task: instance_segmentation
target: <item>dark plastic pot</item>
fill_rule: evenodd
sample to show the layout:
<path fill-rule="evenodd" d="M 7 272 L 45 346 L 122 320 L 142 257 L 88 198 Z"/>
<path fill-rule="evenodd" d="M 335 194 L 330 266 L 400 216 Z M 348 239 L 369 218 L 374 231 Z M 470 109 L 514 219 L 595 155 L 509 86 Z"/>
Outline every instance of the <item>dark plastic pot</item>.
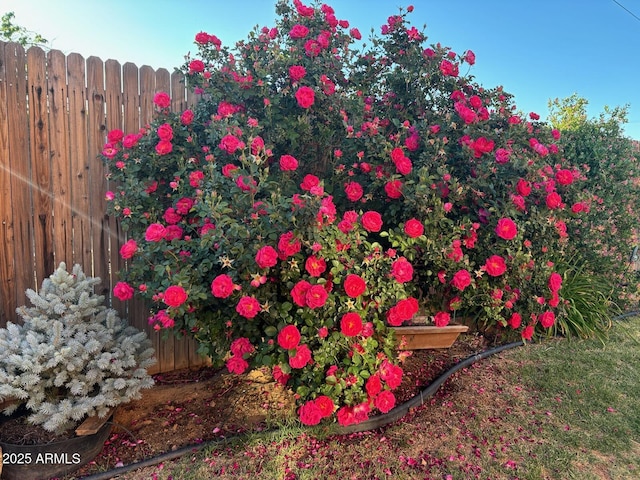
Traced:
<path fill-rule="evenodd" d="M 0 446 L 2 450 L 2 468 L 0 478 L 4 480 L 43 480 L 66 475 L 78 469 L 92 460 L 99 454 L 112 429 L 112 416 L 95 434 L 75 437 L 46 444 L 24 445 L 16 445 L 0 441 Z"/>

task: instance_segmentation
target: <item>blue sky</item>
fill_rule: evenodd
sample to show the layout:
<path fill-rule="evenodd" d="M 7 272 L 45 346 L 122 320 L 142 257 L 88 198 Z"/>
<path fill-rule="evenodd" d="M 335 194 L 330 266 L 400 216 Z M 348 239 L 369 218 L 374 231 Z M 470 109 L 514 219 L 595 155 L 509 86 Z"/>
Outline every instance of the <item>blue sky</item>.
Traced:
<path fill-rule="evenodd" d="M 517 108 L 525 113 L 535 111 L 545 118 L 548 113 L 547 103 L 550 98 L 564 98 L 576 93 L 589 101 L 588 114 L 596 117 L 607 105 L 612 107 L 629 104 L 629 122 L 624 129 L 628 136 L 640 140 L 640 0 L 412 0 L 325 0 L 334 8 L 339 19 L 346 19 L 366 36 L 373 27 L 377 34 L 389 15 L 397 13 L 400 6 L 414 5 L 415 9 L 409 18 L 418 29 L 425 25 L 429 43 L 441 43 L 459 53 L 471 48 L 476 54 L 476 65 L 470 70 L 478 82 L 488 88 L 502 85 L 506 91 L 514 94 Z M 52 47 L 66 53 L 77 52 L 85 57 L 92 56 L 171 70 L 182 64 L 186 53 L 195 51 L 192 38 L 201 30 L 216 35 L 228 46 L 245 37 L 254 25 L 273 26 L 275 18 L 275 0 L 70 0 L 2 0 L 0 13 L 15 11 L 17 24 L 41 34 L 50 41 Z"/>

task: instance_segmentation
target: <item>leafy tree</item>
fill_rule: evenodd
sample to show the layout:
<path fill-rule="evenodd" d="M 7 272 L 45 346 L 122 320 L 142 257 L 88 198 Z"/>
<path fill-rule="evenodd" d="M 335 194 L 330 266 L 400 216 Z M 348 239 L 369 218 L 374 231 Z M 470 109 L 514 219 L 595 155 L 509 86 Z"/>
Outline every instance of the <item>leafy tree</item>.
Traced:
<path fill-rule="evenodd" d="M 549 114 L 548 119 L 549 123 L 555 128 L 562 131 L 573 130 L 577 128 L 582 124 L 587 121 L 587 114 L 586 109 L 589 101 L 575 93 L 570 96 L 562 99 L 556 98 L 548 101 Z"/>
<path fill-rule="evenodd" d="M 10 42 L 16 42 L 20 44 L 24 47 L 33 46 L 42 46 L 47 44 L 48 40 L 43 37 L 39 34 L 28 30 L 24 27 L 15 24 L 14 19 L 15 15 L 14 12 L 8 12 L 2 15 L 0 26 L 0 40 Z"/>
<path fill-rule="evenodd" d="M 607 108 L 595 118 L 588 118 L 586 112 L 587 100 L 575 94 L 564 99 L 549 101 L 551 113 L 549 117 L 551 124 L 562 132 L 560 144 L 566 157 L 572 159 L 586 175 L 585 188 L 597 196 L 591 204 L 589 215 L 584 218 L 584 224 L 579 227 L 582 233 L 575 236 L 577 249 L 584 254 L 590 273 L 598 272 L 615 280 L 616 285 L 630 285 L 632 278 L 630 255 L 637 240 L 640 206 L 640 169 L 637 144 L 624 135 L 623 127 L 627 120 L 628 106 Z"/>

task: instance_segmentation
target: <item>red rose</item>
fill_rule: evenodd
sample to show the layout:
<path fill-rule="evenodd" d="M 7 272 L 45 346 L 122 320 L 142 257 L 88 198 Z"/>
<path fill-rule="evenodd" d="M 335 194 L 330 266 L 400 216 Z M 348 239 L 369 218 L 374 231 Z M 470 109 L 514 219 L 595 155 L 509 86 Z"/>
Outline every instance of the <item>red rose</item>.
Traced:
<path fill-rule="evenodd" d="M 357 423 L 354 412 L 353 407 L 345 406 L 337 410 L 337 417 L 338 423 L 342 426 L 348 426 Z"/>
<path fill-rule="evenodd" d="M 311 400 L 301 406 L 298 411 L 299 417 L 302 424 L 307 425 L 315 425 L 319 424 L 323 417 L 322 412 L 318 406 L 315 401 Z"/>
<path fill-rule="evenodd" d="M 326 269 L 326 261 L 313 255 L 308 257 L 305 263 L 305 270 L 313 277 L 319 277 Z"/>
<path fill-rule="evenodd" d="M 296 254 L 300 251 L 301 247 L 300 241 L 294 238 L 293 232 L 286 232 L 280 236 L 278 244 L 278 251 L 281 257 L 282 258 L 286 258 Z"/>
<path fill-rule="evenodd" d="M 169 225 L 165 230 L 165 240 L 170 241 L 176 239 L 181 239 L 184 233 L 182 228 L 177 225 Z"/>
<path fill-rule="evenodd" d="M 416 219 L 412 218 L 405 223 L 404 228 L 404 232 L 411 238 L 416 238 L 424 234 L 424 228 L 423 223 Z"/>
<path fill-rule="evenodd" d="M 555 272 L 550 275 L 550 277 L 548 281 L 548 286 L 551 292 L 557 292 L 562 286 L 562 276 Z"/>
<path fill-rule="evenodd" d="M 541 325 L 545 328 L 550 328 L 555 322 L 555 316 L 554 312 L 550 311 L 549 311 L 542 313 L 539 318 L 540 322 Z"/>
<path fill-rule="evenodd" d="M 402 368 L 397 365 L 392 364 L 384 359 L 379 369 L 381 378 L 386 382 L 390 389 L 394 389 L 400 386 L 402 379 L 403 372 Z"/>
<path fill-rule="evenodd" d="M 178 223 L 182 220 L 182 216 L 178 214 L 174 208 L 172 207 L 167 208 L 167 209 L 163 215 L 163 218 L 166 223 L 170 225 L 173 225 Z"/>
<path fill-rule="evenodd" d="M 560 195 L 556 192 L 552 192 L 547 195 L 546 200 L 546 204 L 549 209 L 555 209 L 562 208 L 563 206 L 562 199 Z"/>
<path fill-rule="evenodd" d="M 248 362 L 241 356 L 233 355 L 227 360 L 226 364 L 227 368 L 230 373 L 239 374 L 239 375 L 245 372 L 249 366 Z"/>
<path fill-rule="evenodd" d="M 190 125 L 193 121 L 194 117 L 194 112 L 191 110 L 187 109 L 182 113 L 180 118 L 181 124 L 186 126 Z"/>
<path fill-rule="evenodd" d="M 166 108 L 170 107 L 171 102 L 170 97 L 166 92 L 159 92 L 154 95 L 153 101 L 156 106 L 160 108 Z"/>
<path fill-rule="evenodd" d="M 413 268 L 410 262 L 409 262 L 403 257 L 402 257 L 392 263 L 392 271 L 391 273 L 397 282 L 401 283 L 405 283 L 412 280 L 413 276 Z"/>
<path fill-rule="evenodd" d="M 474 52 L 470 50 L 469 50 L 465 53 L 464 58 L 464 60 L 470 65 L 474 65 L 475 63 L 476 58 Z"/>
<path fill-rule="evenodd" d="M 309 30 L 306 26 L 298 24 L 295 24 L 291 29 L 289 33 L 290 37 L 294 39 L 299 39 L 304 38 L 308 35 L 309 31 Z"/>
<path fill-rule="evenodd" d="M 531 186 L 530 182 L 527 181 L 521 178 L 520 178 L 517 183 L 516 188 L 517 192 L 524 197 L 528 196 L 531 192 Z"/>
<path fill-rule="evenodd" d="M 439 311 L 434 317 L 434 323 L 436 327 L 443 327 L 448 325 L 450 321 L 450 314 L 447 312 Z"/>
<path fill-rule="evenodd" d="M 317 397 L 314 401 L 316 405 L 320 410 L 324 418 L 330 417 L 333 413 L 335 406 L 332 399 L 326 395 L 322 395 Z"/>
<path fill-rule="evenodd" d="M 189 72 L 190 74 L 203 72 L 205 68 L 205 63 L 200 60 L 194 60 L 189 63 Z"/>
<path fill-rule="evenodd" d="M 573 181 L 573 176 L 570 170 L 565 169 L 561 169 L 556 172 L 555 177 L 555 179 L 559 185 L 570 185 Z"/>
<path fill-rule="evenodd" d="M 304 280 L 300 280 L 292 289 L 291 292 L 292 298 L 295 304 L 301 307 L 306 306 L 306 292 L 310 289 L 311 285 L 310 283 Z"/>
<path fill-rule="evenodd" d="M 123 147 L 126 148 L 132 148 L 137 145 L 141 137 L 139 134 L 129 134 L 124 137 L 123 142 Z"/>
<path fill-rule="evenodd" d="M 587 211 L 587 206 L 588 205 L 583 202 L 576 202 L 576 203 L 572 205 L 571 209 L 572 213 L 576 214 L 581 212 L 583 211 Z"/>
<path fill-rule="evenodd" d="M 412 170 L 412 164 L 411 160 L 407 157 L 402 156 L 402 158 L 394 162 L 397 172 L 403 175 L 408 175 Z"/>
<path fill-rule="evenodd" d="M 303 66 L 295 65 L 290 67 L 289 68 L 289 75 L 292 81 L 296 82 L 302 79 L 306 74 L 306 70 Z"/>
<path fill-rule="evenodd" d="M 379 374 L 374 374 L 368 378 L 365 384 L 365 388 L 367 392 L 370 397 L 375 397 L 382 389 L 382 385 Z"/>
<path fill-rule="evenodd" d="M 371 408 L 368 401 L 365 401 L 358 404 L 353 407 L 354 417 L 355 415 L 356 424 L 367 420 L 370 412 Z"/>
<path fill-rule="evenodd" d="M 251 153 L 254 155 L 258 155 L 259 152 L 264 150 L 265 145 L 264 143 L 264 139 L 259 136 L 255 136 L 251 142 Z"/>
<path fill-rule="evenodd" d="M 225 118 L 231 116 L 235 113 L 241 110 L 241 107 L 225 101 L 223 101 L 218 105 L 217 112 L 220 117 Z"/>
<path fill-rule="evenodd" d="M 107 139 L 108 143 L 113 144 L 120 142 L 123 138 L 125 133 L 121 130 L 118 129 L 114 129 L 108 132 L 108 134 Z"/>
<path fill-rule="evenodd" d="M 116 296 L 120 301 L 124 301 L 128 300 L 132 298 L 134 294 L 134 289 L 128 283 L 124 282 L 118 282 L 114 287 L 113 292 L 114 296 Z"/>
<path fill-rule="evenodd" d="M 498 220 L 497 225 L 495 230 L 497 235 L 501 238 L 508 240 L 512 240 L 517 234 L 517 227 L 515 223 L 512 219 L 508 218 L 502 218 Z"/>
<path fill-rule="evenodd" d="M 169 141 L 162 140 L 156 145 L 155 150 L 158 155 L 166 155 L 172 152 L 172 143 Z"/>
<path fill-rule="evenodd" d="M 480 158 L 484 153 L 488 153 L 492 151 L 494 147 L 494 141 L 488 139 L 484 137 L 480 137 L 473 141 L 469 146 L 473 149 L 475 158 Z"/>
<path fill-rule="evenodd" d="M 249 319 L 253 318 L 260 312 L 261 308 L 259 302 L 254 297 L 245 296 L 241 298 L 236 307 L 236 312 L 242 316 Z"/>
<path fill-rule="evenodd" d="M 352 298 L 356 298 L 362 294 L 363 294 L 366 289 L 366 284 L 364 280 L 359 276 L 355 274 L 350 274 L 345 278 L 344 285 L 345 293 Z"/>
<path fill-rule="evenodd" d="M 145 240 L 151 242 L 158 242 L 164 238 L 166 234 L 166 229 L 162 224 L 158 223 L 153 223 L 147 227 L 145 234 Z"/>
<path fill-rule="evenodd" d="M 164 293 L 163 299 L 164 303 L 171 307 L 178 307 L 184 303 L 187 299 L 188 295 L 184 288 L 180 286 L 169 286 Z"/>
<path fill-rule="evenodd" d="M 392 326 L 399 326 L 404 322 L 410 320 L 418 311 L 419 305 L 416 299 L 412 297 L 398 301 L 396 305 L 390 308 L 386 316 L 387 323 Z"/>
<path fill-rule="evenodd" d="M 237 149 L 244 148 L 244 143 L 239 140 L 238 138 L 233 135 L 228 134 L 223 137 L 220 142 L 219 148 L 232 155 Z"/>
<path fill-rule="evenodd" d="M 393 180 L 386 183 L 384 188 L 386 193 L 389 198 L 394 199 L 399 199 L 402 195 L 402 189 L 403 185 L 400 180 Z"/>
<path fill-rule="evenodd" d="M 231 178 L 233 172 L 239 168 L 235 165 L 231 164 L 225 164 L 222 168 L 222 173 L 225 177 L 230 178 Z"/>
<path fill-rule="evenodd" d="M 306 293 L 305 298 L 306 304 L 308 307 L 313 309 L 322 307 L 325 303 L 329 295 L 323 285 L 312 285 Z"/>
<path fill-rule="evenodd" d="M 389 390 L 384 390 L 376 397 L 374 403 L 376 408 L 383 413 L 387 413 L 395 407 L 396 399 L 393 393 Z"/>
<path fill-rule="evenodd" d="M 194 188 L 199 188 L 201 184 L 204 179 L 204 172 L 199 170 L 195 171 L 190 172 L 189 177 L 189 181 L 190 185 Z"/>
<path fill-rule="evenodd" d="M 184 198 L 179 199 L 176 204 L 176 210 L 179 214 L 183 215 L 187 215 L 190 211 L 194 204 L 195 203 L 193 199 L 186 197 L 182 197 Z"/>
<path fill-rule="evenodd" d="M 534 331 L 534 327 L 532 325 L 528 325 L 522 332 L 521 335 L 524 340 L 530 340 L 533 336 Z"/>
<path fill-rule="evenodd" d="M 289 358 L 289 365 L 293 368 L 304 368 L 312 359 L 311 351 L 307 345 L 303 344 L 295 347 L 296 351 L 295 355 Z"/>
<path fill-rule="evenodd" d="M 301 188 L 306 191 L 309 191 L 315 187 L 319 186 L 320 182 L 319 178 L 316 176 L 311 174 L 307 174 L 303 179 L 302 183 L 300 185 Z"/>
<path fill-rule="evenodd" d="M 211 286 L 211 291 L 214 296 L 218 298 L 227 298 L 234 292 L 235 286 L 231 277 L 225 274 L 220 274 L 212 281 Z"/>
<path fill-rule="evenodd" d="M 363 322 L 361 317 L 358 313 L 354 312 L 350 312 L 343 315 L 341 319 L 340 325 L 342 334 L 348 337 L 354 337 L 360 334 L 363 328 Z"/>
<path fill-rule="evenodd" d="M 510 197 L 512 202 L 518 211 L 526 211 L 526 203 L 524 197 L 520 195 L 511 195 Z"/>
<path fill-rule="evenodd" d="M 136 252 L 138 247 L 136 241 L 131 239 L 121 246 L 119 253 L 123 259 L 129 259 L 133 257 Z"/>
<path fill-rule="evenodd" d="M 373 211 L 367 211 L 362 215 L 361 219 L 361 223 L 364 229 L 370 232 L 378 232 L 381 230 L 383 222 L 380 213 Z"/>
<path fill-rule="evenodd" d="M 298 167 L 298 162 L 296 158 L 290 155 L 282 155 L 279 162 L 281 170 L 284 171 L 295 171 Z"/>
<path fill-rule="evenodd" d="M 313 89 L 306 86 L 302 86 L 296 91 L 295 96 L 299 106 L 306 109 L 310 107 L 314 104 L 315 98 L 315 93 Z"/>
<path fill-rule="evenodd" d="M 283 372 L 281 367 L 279 365 L 275 365 L 272 369 L 272 375 L 274 379 L 278 384 L 282 385 L 286 385 L 290 377 L 290 375 Z"/>
<path fill-rule="evenodd" d="M 268 245 L 259 249 L 255 257 L 256 262 L 260 268 L 267 268 L 275 266 L 277 263 L 278 258 L 278 254 L 274 248 Z"/>
<path fill-rule="evenodd" d="M 353 202 L 358 201 L 363 195 L 363 189 L 361 185 L 357 182 L 350 182 L 345 185 L 345 192 L 348 199 Z"/>
<path fill-rule="evenodd" d="M 484 268 L 488 275 L 496 277 L 502 275 L 507 270 L 506 264 L 504 258 L 498 255 L 493 255 L 487 259 L 485 263 Z"/>
<path fill-rule="evenodd" d="M 466 269 L 462 269 L 455 273 L 451 283 L 454 287 L 461 291 L 462 291 L 471 284 L 471 277 L 470 273 Z"/>
<path fill-rule="evenodd" d="M 509 162 L 510 156 L 510 151 L 502 148 L 500 148 L 496 150 L 495 154 L 496 162 L 500 164 L 504 164 Z"/>
<path fill-rule="evenodd" d="M 298 329 L 295 325 L 287 325 L 279 332 L 277 340 L 279 346 L 286 350 L 291 350 L 297 347 L 300 341 L 301 337 L 300 331 Z"/>
<path fill-rule="evenodd" d="M 454 64 L 447 60 L 442 60 L 440 65 L 440 69 L 441 73 L 445 76 L 450 76 L 457 77 L 459 72 L 458 65 Z"/>
<path fill-rule="evenodd" d="M 230 350 L 233 355 L 241 356 L 247 353 L 252 353 L 255 349 L 248 338 L 244 337 L 240 337 L 235 340 L 231 343 Z"/>
<path fill-rule="evenodd" d="M 173 136 L 173 130 L 170 124 L 166 123 L 161 125 L 157 128 L 157 133 L 159 138 L 164 141 L 168 141 L 172 140 Z"/>
<path fill-rule="evenodd" d="M 517 312 L 512 314 L 508 321 L 508 324 L 511 328 L 516 329 L 520 327 L 521 323 L 521 315 Z"/>

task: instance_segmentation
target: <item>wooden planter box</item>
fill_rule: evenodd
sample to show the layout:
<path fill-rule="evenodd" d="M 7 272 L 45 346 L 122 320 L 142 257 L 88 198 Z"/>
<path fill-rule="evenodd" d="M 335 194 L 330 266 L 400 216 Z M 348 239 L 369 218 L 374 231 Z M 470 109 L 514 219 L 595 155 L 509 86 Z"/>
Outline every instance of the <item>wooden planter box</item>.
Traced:
<path fill-rule="evenodd" d="M 448 325 L 444 327 L 438 327 L 430 325 L 415 325 L 411 326 L 393 327 L 397 339 L 399 344 L 404 336 L 405 341 L 400 349 L 406 350 L 429 349 L 447 348 L 451 347 L 460 334 L 468 331 L 469 326 L 461 325 Z"/>

